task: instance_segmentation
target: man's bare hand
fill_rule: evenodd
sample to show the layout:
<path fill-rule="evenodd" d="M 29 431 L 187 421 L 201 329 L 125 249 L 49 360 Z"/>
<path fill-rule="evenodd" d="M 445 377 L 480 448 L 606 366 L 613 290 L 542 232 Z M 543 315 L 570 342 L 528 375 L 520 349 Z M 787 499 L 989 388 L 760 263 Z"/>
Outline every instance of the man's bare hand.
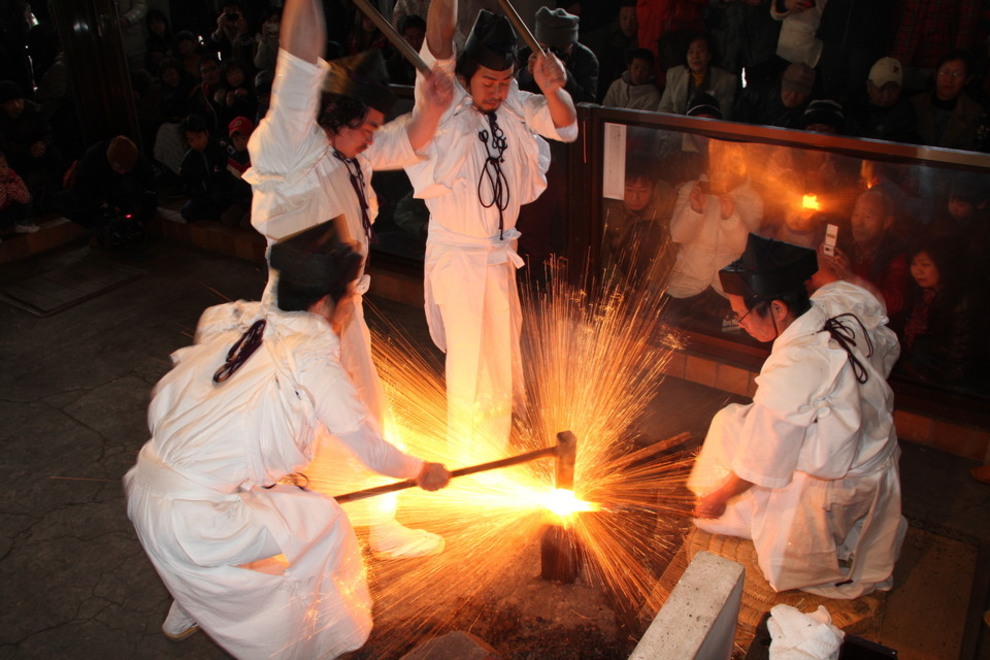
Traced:
<path fill-rule="evenodd" d="M 449 483 L 450 477 L 449 471 L 440 463 L 424 462 L 420 472 L 416 480 L 418 486 L 424 490 L 429 491 L 436 491 L 445 487 Z"/>
<path fill-rule="evenodd" d="M 548 96 L 565 87 L 567 80 L 567 72 L 562 62 L 549 50 L 542 56 L 534 52 L 530 57 L 528 64 L 529 68 L 533 75 L 535 81 L 544 95 Z"/>
<path fill-rule="evenodd" d="M 423 86 L 424 98 L 430 106 L 442 112 L 448 108 L 453 98 L 453 84 L 451 79 L 448 75 L 435 67 L 429 74 L 425 76 L 425 85 Z"/>
<path fill-rule="evenodd" d="M 721 517 L 724 513 L 726 509 L 726 500 L 720 491 L 715 491 L 701 498 L 700 498 L 695 507 L 693 514 L 695 518 L 704 519 L 715 519 Z"/>

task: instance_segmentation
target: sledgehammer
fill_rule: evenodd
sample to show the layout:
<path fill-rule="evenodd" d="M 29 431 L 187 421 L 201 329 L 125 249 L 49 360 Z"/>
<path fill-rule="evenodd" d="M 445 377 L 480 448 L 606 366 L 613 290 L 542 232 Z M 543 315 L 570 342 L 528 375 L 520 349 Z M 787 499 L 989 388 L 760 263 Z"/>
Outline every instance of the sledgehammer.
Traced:
<path fill-rule="evenodd" d="M 554 455 L 557 459 L 555 474 L 557 488 L 572 489 L 576 451 L 576 438 L 572 432 L 566 431 L 557 434 L 557 445 L 494 461 L 457 469 L 450 472 L 451 478 L 464 476 L 519 464 Z M 418 486 L 415 480 L 405 480 L 340 495 L 333 498 L 339 503 L 349 502 L 407 489 Z"/>

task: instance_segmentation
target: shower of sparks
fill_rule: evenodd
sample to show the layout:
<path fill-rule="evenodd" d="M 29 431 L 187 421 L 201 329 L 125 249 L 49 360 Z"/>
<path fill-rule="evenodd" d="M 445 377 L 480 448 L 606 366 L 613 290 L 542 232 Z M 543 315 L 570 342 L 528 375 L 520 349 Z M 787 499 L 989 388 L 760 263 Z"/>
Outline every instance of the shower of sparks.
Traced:
<path fill-rule="evenodd" d="M 443 632 L 475 597 L 490 593 L 511 567 L 524 566 L 539 575 L 536 542 L 546 524 L 565 524 L 574 530 L 585 553 L 583 578 L 635 613 L 641 606 L 656 611 L 665 596 L 657 591 L 657 576 L 679 545 L 692 499 L 683 486 L 691 459 L 681 447 L 642 446 L 631 425 L 655 398 L 674 342 L 660 322 L 660 292 L 636 290 L 613 272 L 600 283 L 569 284 L 565 263 L 550 263 L 547 286 L 524 290 L 523 361 L 527 386 L 526 401 L 516 409 L 511 449 L 479 445 L 465 427 L 450 435 L 464 441 L 448 441 L 442 355 L 430 347 L 417 347 L 395 326 L 374 335 L 375 359 L 392 408 L 387 435 L 410 453 L 454 469 L 554 445 L 558 431 L 572 430 L 579 440 L 573 491 L 555 491 L 553 458 L 454 479 L 447 488 L 431 494 L 414 488 L 400 494 L 397 519 L 405 525 L 444 535 L 446 551 L 433 557 L 400 561 L 372 561 L 367 564 L 374 598 L 376 624 L 395 655 L 411 640 Z M 307 468 L 312 487 L 332 495 L 347 492 L 327 483 L 318 464 Z M 378 477 L 359 487 L 368 487 L 392 480 Z M 344 507 L 359 526 L 352 509 L 353 502 Z"/>
<path fill-rule="evenodd" d="M 561 518 L 565 525 L 569 523 L 573 514 L 580 512 L 596 511 L 600 508 L 597 504 L 580 500 L 576 498 L 573 491 L 564 489 L 555 489 L 542 498 L 542 505 L 549 510 Z"/>

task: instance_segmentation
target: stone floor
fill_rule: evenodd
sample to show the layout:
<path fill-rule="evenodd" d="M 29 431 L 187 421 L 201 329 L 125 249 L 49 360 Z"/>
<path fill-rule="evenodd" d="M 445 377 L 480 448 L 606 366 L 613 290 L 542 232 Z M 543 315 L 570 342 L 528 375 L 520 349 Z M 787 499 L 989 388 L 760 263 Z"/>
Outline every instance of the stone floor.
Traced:
<path fill-rule="evenodd" d="M 159 630 L 170 599 L 137 542 L 124 510 L 120 480 L 146 439 L 145 414 L 150 388 L 168 368 L 168 353 L 188 343 L 201 309 L 228 299 L 258 297 L 265 279 L 258 265 L 160 240 L 139 257 L 124 262 L 146 272 L 142 277 L 52 316 L 38 317 L 0 301 L 0 344 L 3 366 L 0 375 L 0 475 L 0 579 L 5 601 L 0 611 L 0 658 L 180 657 L 217 658 L 228 657 L 202 634 L 180 643 L 168 642 Z M 902 463 L 905 514 L 915 523 L 944 533 L 977 538 L 983 549 L 990 548 L 990 488 L 972 482 L 967 472 L 976 462 L 905 443 Z M 979 621 L 987 602 L 988 563 L 982 551 L 974 601 L 970 604 L 963 660 L 990 660 L 990 630 Z M 91 248 L 77 242 L 57 252 L 0 264 L 0 283 L 33 276 Z M 727 398 L 723 393 L 672 380 L 664 389 L 669 401 L 705 401 L 712 410 Z M 377 300 L 385 314 L 419 336 L 425 336 L 421 310 Z M 665 438 L 664 420 L 647 418 L 642 422 Z M 689 422 L 703 434 L 705 417 Z"/>

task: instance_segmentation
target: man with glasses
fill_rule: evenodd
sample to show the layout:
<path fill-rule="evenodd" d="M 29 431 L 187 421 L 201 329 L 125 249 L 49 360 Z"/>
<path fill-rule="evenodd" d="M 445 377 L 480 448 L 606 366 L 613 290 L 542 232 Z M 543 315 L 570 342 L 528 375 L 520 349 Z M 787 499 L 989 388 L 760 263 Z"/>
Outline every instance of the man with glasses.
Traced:
<path fill-rule="evenodd" d="M 842 280 L 824 285 L 809 298 L 806 283 L 818 269 L 815 251 L 751 234 L 742 257 L 720 271 L 721 282 L 742 329 L 760 342 L 772 342 L 772 351 L 761 370 L 752 404 L 731 404 L 715 415 L 687 485 L 699 497 L 694 512 L 696 526 L 705 532 L 752 539 L 763 576 L 776 591 L 799 589 L 830 598 L 850 599 L 891 587 L 893 569 L 908 525 L 901 514 L 901 494 L 898 470 L 899 449 L 893 423 L 893 395 L 886 379 L 899 355 L 899 344 L 878 301 L 867 291 Z"/>
<path fill-rule="evenodd" d="M 918 120 L 918 131 L 924 144 L 949 148 L 970 150 L 974 149 L 980 118 L 985 112 L 984 107 L 969 96 L 963 89 L 970 79 L 969 55 L 961 51 L 953 51 L 940 61 L 935 71 L 933 91 L 920 93 L 912 99 Z"/>

